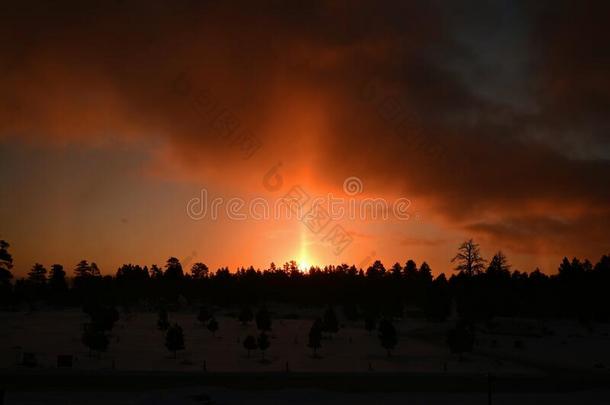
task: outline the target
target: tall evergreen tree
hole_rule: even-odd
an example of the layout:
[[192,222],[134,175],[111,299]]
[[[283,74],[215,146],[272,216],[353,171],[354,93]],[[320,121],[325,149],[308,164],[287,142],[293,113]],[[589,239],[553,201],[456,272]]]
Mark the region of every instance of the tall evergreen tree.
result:
[[432,282],[433,278],[431,269],[429,265],[424,261],[422,263],[418,272],[418,280],[424,285],[428,285]]
[[153,264],[150,269],[150,278],[155,279],[159,279],[163,276],[163,272],[159,266],[155,264]]
[[7,251],[10,246],[5,240],[0,240],[0,287],[5,286],[10,284],[10,281],[13,277],[11,270],[13,267],[13,260],[12,255]]
[[203,263],[199,262],[192,265],[191,270],[191,274],[192,278],[197,280],[207,278],[209,273],[209,271],[208,266]]
[[64,291],[67,287],[66,278],[65,280],[66,273],[64,270],[62,265],[58,264],[53,264],[50,271],[49,278],[49,284],[52,289]]
[[502,251],[498,251],[492,258],[489,263],[486,273],[489,276],[497,278],[501,277],[510,278],[510,265],[508,264],[508,260],[506,256]]
[[167,261],[165,267],[164,277],[168,279],[183,279],[184,275],[182,266],[177,258],[171,256]]
[[459,246],[457,255],[451,260],[452,263],[456,262],[457,264],[454,270],[463,272],[468,276],[472,276],[481,273],[485,266],[485,262],[480,253],[480,246],[470,239]]
[[412,260],[408,260],[405,265],[404,270],[404,276],[406,280],[411,281],[415,281],[417,278],[417,267],[416,263]]
[[47,279],[46,275],[47,271],[43,265],[39,263],[35,263],[31,270],[28,273],[28,281],[34,284],[41,285],[46,283]]
[[386,271],[385,267],[384,266],[381,261],[377,260],[367,269],[366,273],[367,277],[371,278],[375,278],[384,276]]
[[402,267],[399,263],[395,263],[392,267],[391,269],[391,273],[394,278],[400,278],[402,275]]
[[68,287],[65,276],[66,274],[64,270],[62,265],[58,264],[52,264],[48,280],[48,284],[50,295],[50,300],[57,304],[60,303],[66,303],[68,291]]
[[91,262],[90,266],[90,270],[89,270],[92,277],[101,277],[101,274],[98,266],[95,262]]
[[76,279],[86,278],[89,277],[93,276],[93,273],[90,265],[87,260],[81,260],[76,266],[74,270],[74,275]]

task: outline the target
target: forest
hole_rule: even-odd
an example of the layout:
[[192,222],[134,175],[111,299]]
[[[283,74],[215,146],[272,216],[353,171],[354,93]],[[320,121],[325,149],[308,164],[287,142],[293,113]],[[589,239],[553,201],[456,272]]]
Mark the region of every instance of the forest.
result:
[[454,310],[460,319],[472,322],[487,322],[498,316],[542,318],[572,318],[584,324],[594,321],[608,321],[610,313],[607,292],[610,279],[610,255],[603,255],[595,265],[588,260],[564,258],[555,274],[548,275],[537,269],[529,273],[512,270],[507,257],[500,251],[489,260],[482,258],[478,244],[471,239],[460,245],[452,261],[455,271],[448,278],[443,272],[434,278],[430,267],[425,261],[418,265],[412,260],[386,268],[382,262],[376,261],[365,269],[346,264],[312,267],[307,271],[300,270],[295,260],[278,267],[272,262],[267,269],[241,268],[232,273],[226,266],[213,272],[203,263],[194,263],[187,271],[176,257],[169,258],[163,267],[132,264],[121,265],[114,275],[102,275],[96,263],[81,260],[72,271],[72,277],[68,277],[66,269],[61,264],[53,264],[49,270],[39,263],[34,264],[26,277],[15,280],[11,272],[13,264],[8,242],[1,241],[0,256],[0,306],[6,310],[44,305],[60,307],[96,305],[119,306],[123,308],[142,307],[152,310],[164,309],[171,310],[186,306],[211,305],[232,307],[259,306],[274,302],[301,305],[329,305],[340,308],[347,319],[370,317],[401,317],[405,311],[415,311],[430,320],[446,320]]

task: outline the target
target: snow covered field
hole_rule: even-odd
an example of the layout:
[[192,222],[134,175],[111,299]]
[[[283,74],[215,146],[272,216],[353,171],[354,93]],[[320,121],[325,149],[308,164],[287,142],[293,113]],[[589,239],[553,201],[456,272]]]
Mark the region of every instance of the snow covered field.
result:
[[[323,309],[285,309],[275,311],[270,344],[263,361],[260,351],[254,351],[249,358],[242,342],[247,335],[258,335],[254,322],[245,327],[237,321],[232,310],[216,311],[219,328],[215,336],[197,321],[197,313],[190,311],[169,313],[170,322],[180,324],[184,330],[186,350],[179,352],[176,360],[165,346],[165,333],[157,329],[157,314],[149,312],[124,313],[113,329],[108,352],[90,358],[88,349],[81,343],[82,330],[89,317],[76,309],[57,311],[44,310],[28,313],[0,312],[0,374],[14,376],[18,380],[48,381],[42,388],[32,388],[22,383],[7,390],[5,404],[63,404],[67,403],[168,404],[216,403],[221,404],[252,403],[354,403],[457,404],[486,403],[485,380],[487,372],[504,379],[545,380],[545,385],[538,394],[513,389],[506,382],[500,391],[494,394],[494,404],[531,403],[567,404],[572,403],[591,404],[610,403],[610,391],[599,391],[600,385],[580,387],[559,394],[552,384],[555,372],[573,374],[584,381],[592,377],[609,380],[610,351],[609,326],[601,324],[587,330],[575,322],[557,321],[544,323],[545,334],[531,333],[515,334],[514,328],[499,327],[492,333],[479,330],[474,353],[465,355],[462,361],[450,353],[445,343],[445,332],[453,323],[433,323],[418,319],[403,319],[395,323],[399,334],[398,344],[390,358],[381,346],[376,332],[369,334],[363,327],[363,322],[347,322],[341,318],[342,327],[335,337],[323,339],[319,358],[314,358],[306,342],[314,316],[321,315]],[[381,390],[383,394],[371,392],[352,393],[343,386],[335,388],[317,383],[285,386],[280,378],[273,384],[274,375],[286,375],[287,370],[293,375],[300,373],[351,375],[359,374],[356,385],[364,391]],[[155,373],[172,373],[178,382],[185,375],[209,375],[229,373],[225,380],[211,380],[203,386],[191,385],[200,378],[186,379],[178,385],[130,387],[129,375],[140,375],[143,382]],[[127,381],[121,389],[114,385],[84,386],[54,385],[53,381],[71,380],[83,375],[98,375],[110,376],[109,381]],[[471,375],[484,383],[460,393],[439,388],[453,378]],[[410,382],[403,392],[390,392],[375,385],[387,378],[397,380],[392,389],[402,390],[400,380],[415,379],[423,384]],[[57,355],[74,355],[73,369],[57,369]],[[38,364],[35,368],[19,365],[23,353],[35,353]],[[229,381],[233,372],[238,382],[232,387],[215,381]],[[300,319],[281,319],[281,313],[297,313]],[[380,377],[369,389],[366,374]],[[256,374],[268,380],[258,388]]]
[[[23,368],[17,364],[23,352],[35,353],[40,369],[55,369],[58,355],[74,355],[74,369],[97,370],[101,369],[201,371],[205,362],[208,371],[228,372],[285,371],[287,367],[292,371],[348,372],[381,371],[432,372],[450,372],[483,372],[492,371],[516,373],[536,373],[535,368],[511,362],[500,362],[488,357],[470,353],[463,362],[450,353],[444,342],[444,332],[450,324],[429,324],[423,321],[406,319],[396,323],[399,334],[398,344],[391,357],[387,356],[374,330],[370,335],[363,327],[363,322],[346,323],[334,337],[323,339],[318,358],[313,358],[311,349],[307,347],[308,335],[313,319],[274,319],[270,346],[263,361],[260,351],[253,351],[249,359],[242,340],[249,334],[257,335],[256,326],[252,323],[244,327],[234,318],[217,314],[219,329],[214,336],[196,319],[196,313],[170,313],[170,322],[180,324],[184,330],[186,350],[179,352],[176,360],[164,345],[165,333],[156,328],[157,315],[153,313],[133,313],[128,316],[122,314],[112,333],[108,350],[98,358],[89,356],[89,351],[81,342],[82,326],[89,318],[78,310],[23,313],[0,313],[0,321],[3,326],[0,336],[0,368]],[[433,336],[421,336],[422,329]]]

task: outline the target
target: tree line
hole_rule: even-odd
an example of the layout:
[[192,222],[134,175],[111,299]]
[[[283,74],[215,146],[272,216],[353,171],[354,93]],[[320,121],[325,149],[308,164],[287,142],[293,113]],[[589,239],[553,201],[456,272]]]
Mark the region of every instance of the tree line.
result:
[[15,280],[11,272],[13,262],[8,242],[0,241],[0,305],[6,309],[17,308],[23,305],[83,306],[91,303],[127,307],[146,305],[158,309],[161,303],[171,311],[182,306],[206,304],[224,306],[262,305],[267,302],[281,302],[302,305],[340,306],[346,318],[351,320],[400,317],[409,311],[432,320],[444,320],[454,311],[460,319],[472,322],[489,320],[495,316],[550,317],[573,317],[584,323],[609,320],[610,310],[606,297],[610,279],[610,255],[603,255],[595,265],[588,260],[563,258],[556,274],[548,275],[537,269],[529,273],[513,270],[506,255],[500,251],[487,261],[482,257],[479,245],[470,239],[460,245],[452,261],[455,272],[448,277],[444,274],[433,277],[431,267],[425,261],[418,266],[412,259],[386,268],[381,261],[376,261],[365,269],[345,264],[315,267],[303,272],[293,260],[278,267],[272,262],[267,269],[241,268],[231,273],[226,266],[212,272],[203,262],[194,263],[187,272],[176,257],[169,258],[163,266],[122,265],[114,275],[102,275],[97,264],[82,260],[74,268],[70,280],[62,264],[54,264],[48,269],[40,263],[34,264],[26,277]]

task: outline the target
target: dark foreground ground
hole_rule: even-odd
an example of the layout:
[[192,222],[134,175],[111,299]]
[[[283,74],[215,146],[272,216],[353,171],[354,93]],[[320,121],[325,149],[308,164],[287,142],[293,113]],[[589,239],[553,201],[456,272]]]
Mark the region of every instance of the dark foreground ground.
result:
[[[341,330],[331,339],[325,339],[316,358],[307,346],[308,333],[314,318],[322,310],[315,308],[299,312],[300,319],[279,318],[274,321],[271,344],[264,357],[257,351],[248,356],[242,344],[247,334],[257,335],[255,324],[244,326],[228,313],[216,311],[220,329],[214,335],[198,321],[194,311],[170,313],[171,320],[183,326],[187,348],[175,358],[165,347],[165,333],[158,330],[156,312],[134,312],[123,316],[113,328],[108,351],[98,356],[90,356],[81,340],[82,326],[89,319],[81,310],[41,311],[26,313],[0,313],[0,389],[4,389],[4,405],[23,404],[240,404],[490,404],[502,404],[610,404],[610,325],[601,324],[589,331],[573,321],[547,321],[542,325],[506,318],[494,332],[481,329],[472,353],[460,357],[450,353],[446,343],[446,331],[453,323],[435,323],[415,318],[397,319],[398,343],[390,358],[380,344],[377,335],[364,330],[362,323],[343,320]],[[58,355],[74,356],[73,369],[57,368]],[[27,367],[21,363],[23,353],[34,353],[37,366]],[[521,324],[554,331],[552,335],[536,334]],[[277,313],[294,312],[294,308],[282,308]]]
[[0,375],[5,394],[5,404],[248,404],[336,404],[340,403],[359,404],[383,403],[420,404],[490,404],[542,404],[610,404],[610,377],[597,374],[559,374],[540,377],[530,377],[505,375],[497,377],[479,374],[448,375],[413,373],[283,373],[148,373],[63,371],[50,373],[14,372]]

